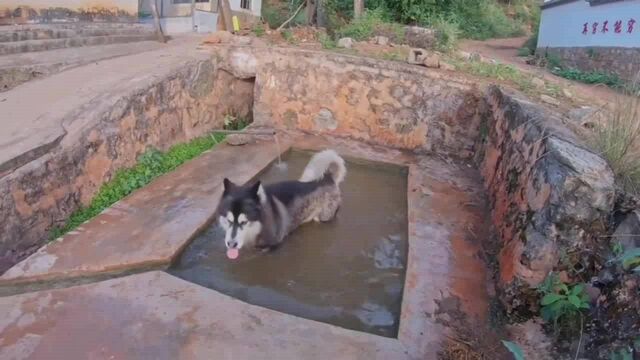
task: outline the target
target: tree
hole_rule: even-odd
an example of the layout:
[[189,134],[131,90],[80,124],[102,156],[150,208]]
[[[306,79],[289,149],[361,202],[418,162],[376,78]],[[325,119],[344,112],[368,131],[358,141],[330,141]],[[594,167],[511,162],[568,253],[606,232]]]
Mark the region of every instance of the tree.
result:
[[356,18],[356,19],[361,17],[364,11],[364,0],[354,0],[354,18]]

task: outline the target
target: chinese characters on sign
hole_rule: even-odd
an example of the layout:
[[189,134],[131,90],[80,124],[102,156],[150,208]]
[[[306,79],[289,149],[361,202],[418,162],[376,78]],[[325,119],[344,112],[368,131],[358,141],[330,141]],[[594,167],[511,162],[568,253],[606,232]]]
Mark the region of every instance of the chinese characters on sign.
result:
[[[609,32],[609,20],[606,20],[601,23],[597,22],[590,23],[585,21],[582,28],[582,34],[585,35],[592,34],[596,34],[599,32],[603,34]],[[634,32],[636,20],[632,18],[626,22],[626,27],[623,26],[624,24],[622,20],[618,20],[614,22],[614,33],[619,34],[625,32],[630,34]]]

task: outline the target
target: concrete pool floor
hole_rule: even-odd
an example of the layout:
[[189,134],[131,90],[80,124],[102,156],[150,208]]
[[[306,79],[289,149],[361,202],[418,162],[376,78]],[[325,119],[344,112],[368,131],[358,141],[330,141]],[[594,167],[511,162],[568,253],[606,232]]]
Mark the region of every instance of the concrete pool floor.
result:
[[[238,148],[223,144],[127,197],[71,233],[43,248],[8,271],[0,279],[0,306],[6,315],[0,319],[0,358],[142,358],[165,359],[190,358],[256,358],[434,359],[449,331],[451,303],[460,304],[457,309],[470,317],[485,319],[488,301],[486,273],[481,254],[481,241],[488,236],[488,222],[480,175],[472,165],[448,159],[417,154],[351,141],[299,134],[283,134],[278,151],[272,141],[253,143]],[[194,236],[209,223],[221,191],[221,180],[226,176],[239,182],[247,181],[290,147],[313,150],[331,147],[350,157],[405,165],[409,167],[408,186],[409,252],[398,339],[394,339],[348,330],[251,305],[162,272],[175,259]]]

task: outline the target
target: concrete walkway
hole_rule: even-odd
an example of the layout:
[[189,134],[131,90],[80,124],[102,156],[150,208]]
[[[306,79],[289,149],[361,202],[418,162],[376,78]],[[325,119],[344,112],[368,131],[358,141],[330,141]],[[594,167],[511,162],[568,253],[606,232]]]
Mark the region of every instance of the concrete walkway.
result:
[[173,67],[177,67],[189,61],[207,59],[207,55],[196,50],[197,46],[202,38],[198,36],[190,36],[180,39],[176,39],[156,50],[106,60],[79,67],[42,79],[30,82],[4,93],[0,93],[0,126],[3,130],[0,134],[0,176],[47,153],[51,148],[57,145],[74,126],[82,126],[82,119],[75,118],[74,114],[90,106],[113,106],[113,104],[102,102],[90,105],[94,99],[107,97],[111,94],[125,94],[129,88],[153,78]]

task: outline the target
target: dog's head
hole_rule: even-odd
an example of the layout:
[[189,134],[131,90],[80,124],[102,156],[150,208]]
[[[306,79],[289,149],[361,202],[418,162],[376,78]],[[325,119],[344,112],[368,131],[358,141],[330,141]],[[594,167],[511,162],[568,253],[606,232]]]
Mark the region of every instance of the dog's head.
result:
[[264,190],[260,182],[249,185],[237,185],[225,178],[223,182],[224,190],[218,209],[218,214],[220,226],[225,230],[225,243],[228,248],[235,248],[240,249],[246,246],[254,245],[262,229],[262,224],[261,220],[262,216],[262,199],[265,197]]

